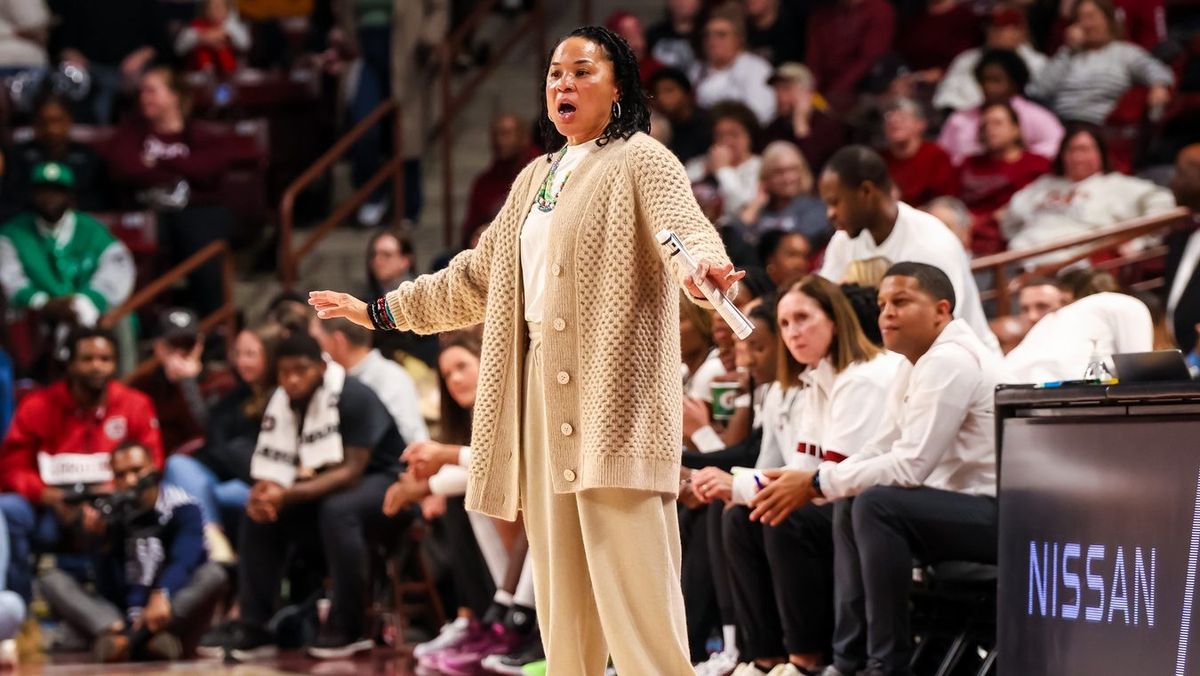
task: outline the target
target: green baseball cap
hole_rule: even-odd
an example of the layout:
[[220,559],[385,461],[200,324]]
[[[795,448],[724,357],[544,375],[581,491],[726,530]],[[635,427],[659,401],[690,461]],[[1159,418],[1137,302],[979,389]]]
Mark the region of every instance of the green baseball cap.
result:
[[56,162],[46,162],[35,165],[33,170],[31,183],[35,186],[42,185],[52,185],[70,190],[75,187],[75,175],[69,166]]

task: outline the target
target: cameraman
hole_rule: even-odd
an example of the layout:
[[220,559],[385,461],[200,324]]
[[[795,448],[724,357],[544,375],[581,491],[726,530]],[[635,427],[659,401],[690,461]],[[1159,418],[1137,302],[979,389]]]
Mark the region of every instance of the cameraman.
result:
[[112,452],[113,494],[92,496],[93,507],[104,517],[98,530],[103,535],[96,564],[95,594],[89,592],[74,578],[57,568],[43,576],[38,584],[52,610],[75,629],[94,640],[95,659],[106,663],[136,659],[176,660],[195,644],[227,582],[225,570],[217,564],[207,562],[201,512],[197,502],[177,487],[160,485],[161,477],[147,448],[135,442],[127,442]]
[[[117,348],[114,336],[104,328],[79,328],[67,339],[68,357],[66,378],[26,396],[18,406],[0,452],[0,508],[7,522],[11,557],[7,587],[30,600],[35,554],[45,551],[60,553],[73,551],[63,534],[64,526],[82,517],[85,526],[97,523],[97,516],[90,508],[70,509],[63,502],[66,487],[82,484],[101,484],[111,481],[110,452],[125,440],[137,440],[151,453],[156,465],[161,466],[162,451],[160,430],[151,399],[116,381]],[[58,557],[61,567],[77,563],[77,557]]]

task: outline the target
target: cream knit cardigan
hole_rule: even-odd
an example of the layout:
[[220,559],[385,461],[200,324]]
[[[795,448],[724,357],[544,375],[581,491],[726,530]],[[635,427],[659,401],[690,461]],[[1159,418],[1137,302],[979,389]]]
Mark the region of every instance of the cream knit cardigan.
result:
[[[720,264],[728,262],[720,237],[698,207],[682,165],[670,151],[647,135],[639,132],[627,141],[616,140],[588,154],[574,171],[553,212],[550,240],[547,244],[543,344],[547,427],[551,435],[550,460],[555,493],[569,493],[604,486],[677,494],[682,431],[678,290],[685,274],[654,239],[659,229],[672,228],[695,256]],[[467,508],[503,519],[514,520],[519,507],[520,445],[526,332],[519,242],[521,229],[550,165],[542,156],[529,164],[515,180],[505,204],[475,249],[460,253],[441,271],[404,283],[386,296],[399,328],[427,334],[483,323],[484,331],[472,435]]]

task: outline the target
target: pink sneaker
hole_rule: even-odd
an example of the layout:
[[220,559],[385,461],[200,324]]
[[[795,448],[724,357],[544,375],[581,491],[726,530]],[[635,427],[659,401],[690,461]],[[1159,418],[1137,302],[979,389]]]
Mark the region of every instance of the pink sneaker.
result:
[[481,635],[477,640],[463,644],[458,650],[440,653],[435,668],[448,676],[474,676],[480,671],[482,659],[494,654],[505,654],[517,647],[519,639],[502,625],[494,624]]
[[443,655],[456,653],[466,646],[477,642],[483,638],[486,633],[485,628],[472,619],[466,626],[459,626],[453,631],[444,631],[432,641],[418,646],[414,653],[419,666],[436,672],[440,659]]

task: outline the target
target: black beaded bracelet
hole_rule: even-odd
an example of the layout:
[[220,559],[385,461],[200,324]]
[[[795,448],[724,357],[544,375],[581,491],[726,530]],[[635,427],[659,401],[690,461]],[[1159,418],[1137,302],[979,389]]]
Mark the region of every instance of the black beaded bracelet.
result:
[[378,330],[387,331],[391,331],[397,329],[396,324],[387,305],[386,296],[379,298],[368,304],[368,313],[374,327]]

